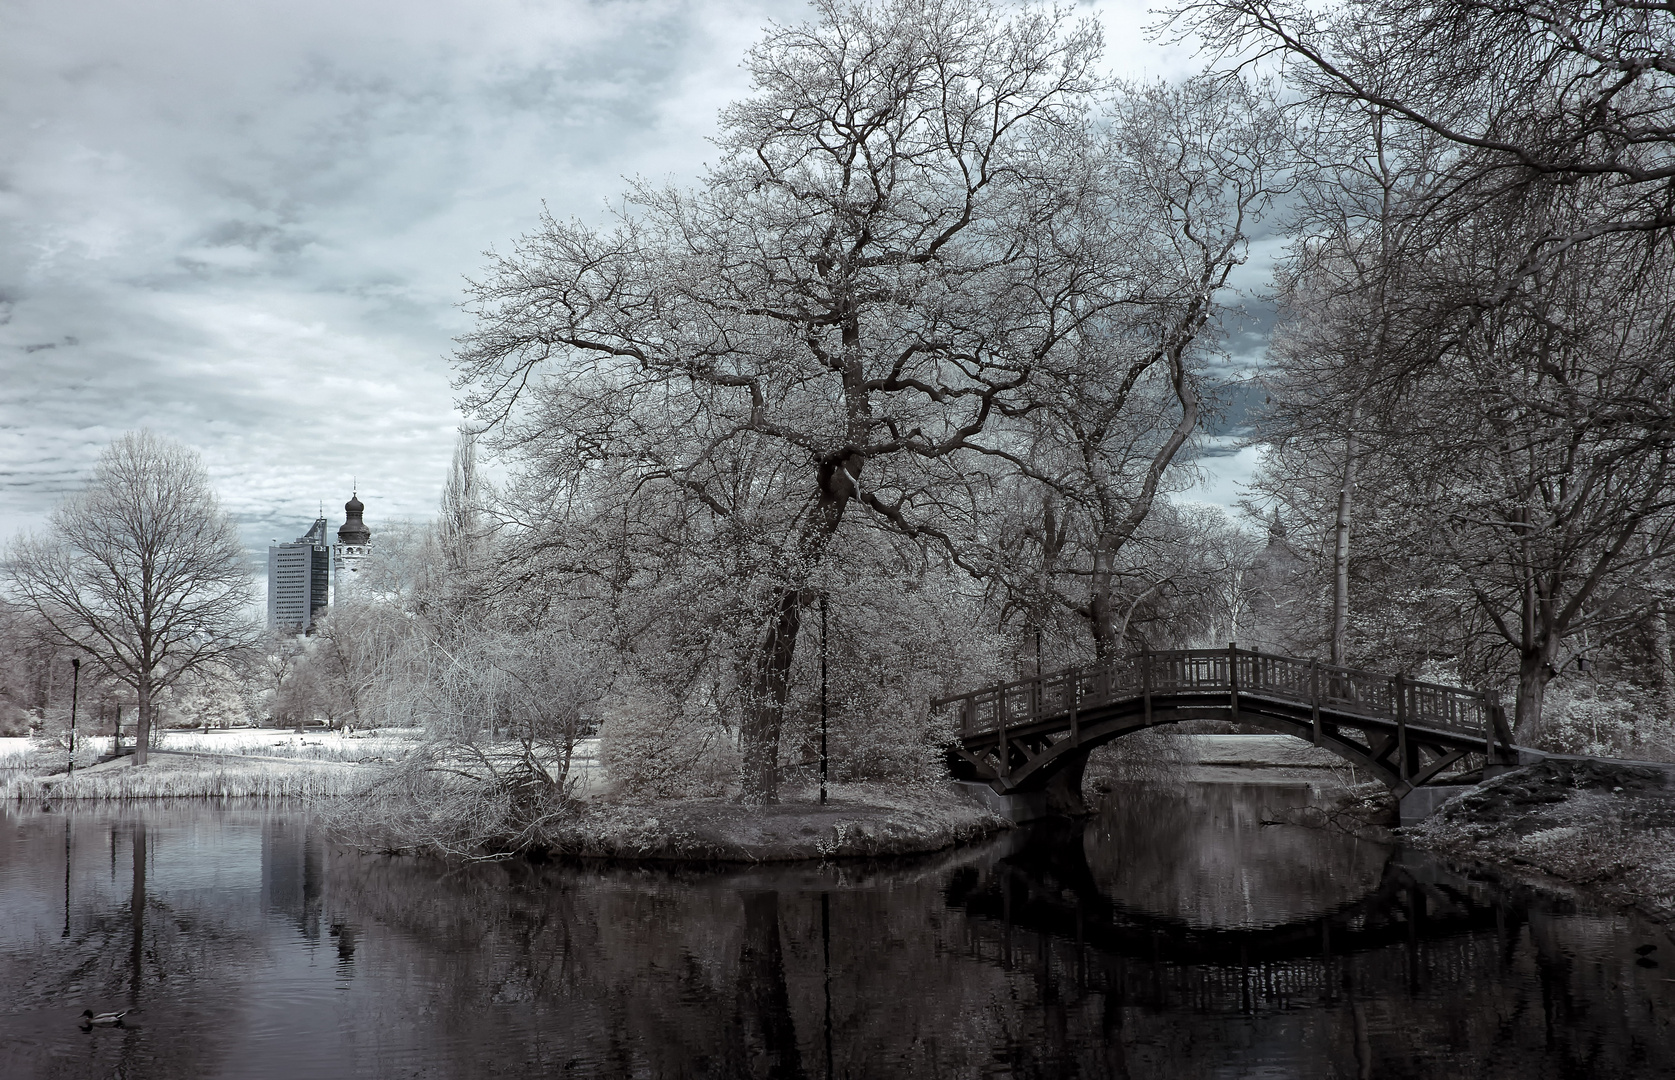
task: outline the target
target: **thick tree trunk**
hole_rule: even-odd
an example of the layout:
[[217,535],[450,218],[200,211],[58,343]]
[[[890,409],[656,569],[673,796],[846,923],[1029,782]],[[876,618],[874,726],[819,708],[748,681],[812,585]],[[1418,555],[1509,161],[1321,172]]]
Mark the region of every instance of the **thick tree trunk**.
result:
[[1358,441],[1354,428],[1358,421],[1358,409],[1352,409],[1350,416],[1351,429],[1346,436],[1346,456],[1339,494],[1334,532],[1333,585],[1330,649],[1330,663],[1335,666],[1345,666],[1349,596],[1349,548],[1353,493],[1356,476]]
[[[1550,588],[1543,590],[1541,578],[1534,568],[1528,525],[1522,531],[1519,553],[1522,570],[1521,605],[1517,645],[1520,661],[1515,707],[1514,737],[1519,745],[1535,747],[1539,738],[1546,685],[1556,672],[1554,661],[1561,636]],[[1532,515],[1528,508],[1523,508],[1514,518],[1521,523],[1530,522]]]
[[1527,649],[1521,653],[1519,675],[1515,704],[1514,738],[1519,745],[1533,747],[1539,737],[1546,686],[1550,680],[1554,669],[1551,662],[1553,649],[1544,642],[1536,647]]
[[1097,659],[1103,659],[1116,654],[1119,644],[1113,636],[1114,606],[1111,594],[1111,567],[1114,555],[1102,546],[1095,552],[1088,609],[1091,634]]
[[136,743],[133,765],[144,766],[147,762],[149,739],[153,715],[152,688],[150,676],[147,672],[139,677],[136,688],[138,700],[136,726]]
[[745,706],[741,735],[741,794],[744,801],[766,805],[777,802],[779,746],[789,682],[789,675],[801,622],[801,599],[799,590],[781,589],[775,597],[775,613],[757,650],[751,695]]
[[[751,692],[746,702],[740,731],[741,767],[741,801],[765,805],[778,803],[778,757],[790,672],[800,628],[805,589],[798,583],[775,590],[769,623],[755,651]],[[844,448],[820,464],[817,479],[820,496],[798,539],[799,562],[807,574],[818,566],[850,500],[858,495],[858,481],[865,459],[854,448]]]

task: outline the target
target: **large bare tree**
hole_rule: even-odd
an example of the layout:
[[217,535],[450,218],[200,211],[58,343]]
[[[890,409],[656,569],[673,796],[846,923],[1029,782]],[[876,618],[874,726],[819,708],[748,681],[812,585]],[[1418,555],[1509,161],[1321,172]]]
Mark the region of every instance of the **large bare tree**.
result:
[[[694,191],[634,185],[610,231],[547,219],[473,287],[478,327],[464,339],[458,360],[474,413],[487,424],[511,420],[510,439],[565,445],[581,471],[614,470],[625,492],[660,484],[683,492],[722,521],[760,509],[783,535],[751,660],[741,737],[745,799],[774,802],[785,698],[804,608],[815,595],[817,573],[851,505],[908,535],[935,535],[941,514],[940,488],[956,481],[961,454],[998,415],[1023,405],[1016,394],[1051,353],[1117,300],[1117,244],[1100,207],[1101,172],[1089,117],[1100,35],[1057,14],[952,0],[898,0],[876,5],[817,0],[811,25],[771,27],[747,60],[755,92],[722,114],[721,159]],[[520,425],[510,411],[517,398],[533,394],[542,404]]]
[[66,499],[51,515],[49,532],[19,537],[10,548],[5,577],[14,599],[37,612],[61,646],[84,651],[108,674],[133,689],[138,700],[138,736],[135,763],[144,765],[157,694],[190,672],[225,663],[258,640],[259,632],[251,608],[251,576],[247,558],[230,517],[221,509],[199,457],[184,445],[141,431],[122,436],[103,451],[87,489]]

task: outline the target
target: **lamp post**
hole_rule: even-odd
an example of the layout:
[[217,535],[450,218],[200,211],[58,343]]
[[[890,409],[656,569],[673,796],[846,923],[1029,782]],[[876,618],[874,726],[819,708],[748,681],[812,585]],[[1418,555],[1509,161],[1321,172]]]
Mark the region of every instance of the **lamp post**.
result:
[[72,704],[69,733],[69,760],[67,775],[73,777],[75,745],[75,732],[79,691],[79,673],[81,662],[79,656],[71,659],[73,671]]
[[820,762],[821,774],[820,803],[824,806],[827,802],[828,762],[828,706],[827,683],[827,594],[823,591],[820,596],[820,612],[821,618],[820,641],[821,650],[820,671],[821,682],[820,699],[821,735],[820,742]]

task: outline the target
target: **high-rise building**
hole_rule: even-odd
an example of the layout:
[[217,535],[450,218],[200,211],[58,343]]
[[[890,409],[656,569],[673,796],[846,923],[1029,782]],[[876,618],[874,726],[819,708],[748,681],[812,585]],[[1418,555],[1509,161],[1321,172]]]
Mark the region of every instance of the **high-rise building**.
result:
[[319,517],[305,534],[288,544],[273,544],[269,550],[268,587],[268,627],[298,634],[308,633],[331,605],[342,574],[353,574],[372,548],[371,532],[361,517],[365,509],[356,492],[345,505],[346,522],[337,530],[337,544],[330,543],[327,518]]
[[281,629],[293,633],[307,633],[330,605],[332,579],[332,550],[327,541],[328,521],[320,516],[306,533],[291,543],[270,545],[268,575],[268,624],[270,629]]

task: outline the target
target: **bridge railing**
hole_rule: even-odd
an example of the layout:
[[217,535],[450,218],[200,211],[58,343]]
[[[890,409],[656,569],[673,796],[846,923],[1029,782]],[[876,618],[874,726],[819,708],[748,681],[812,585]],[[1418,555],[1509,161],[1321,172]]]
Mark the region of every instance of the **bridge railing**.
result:
[[1490,737],[1496,703],[1489,693],[1285,656],[1231,647],[1227,649],[1150,651],[995,685],[933,703],[959,705],[962,736],[969,737],[1042,722],[1139,696],[1194,694],[1255,695],[1306,704],[1317,710],[1390,720],[1483,738]]

